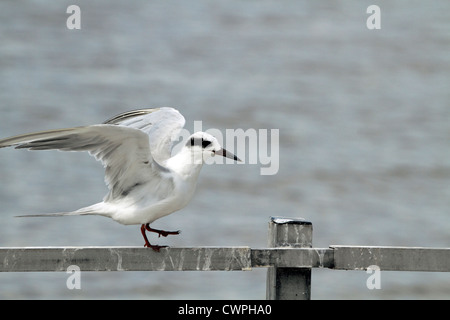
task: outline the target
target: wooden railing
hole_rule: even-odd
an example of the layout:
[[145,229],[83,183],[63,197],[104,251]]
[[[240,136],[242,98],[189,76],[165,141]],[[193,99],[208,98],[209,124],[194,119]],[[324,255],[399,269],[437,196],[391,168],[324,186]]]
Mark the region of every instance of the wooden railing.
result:
[[50,247],[0,248],[1,272],[33,272],[37,271],[66,272],[70,266],[75,266],[82,271],[234,271],[245,271],[261,267],[268,268],[266,298],[275,300],[296,299],[311,299],[311,268],[326,268],[340,270],[366,270],[375,266],[378,270],[444,272],[450,272],[450,248],[394,247],[354,246],[345,246],[333,245],[328,248],[312,248],[312,224],[301,219],[279,218],[272,218],[269,224],[269,248],[231,247],[179,247],[165,248],[158,252],[142,247]]

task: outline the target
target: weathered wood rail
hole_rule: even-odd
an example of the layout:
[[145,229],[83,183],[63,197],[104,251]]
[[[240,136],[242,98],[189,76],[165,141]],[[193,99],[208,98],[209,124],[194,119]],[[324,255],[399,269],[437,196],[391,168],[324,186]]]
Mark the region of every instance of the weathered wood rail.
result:
[[311,268],[326,268],[340,270],[365,270],[369,267],[375,265],[382,271],[409,271],[450,272],[450,248],[392,247],[358,246],[343,246],[333,245],[328,248],[312,248],[312,223],[298,219],[272,218],[269,224],[269,248],[229,247],[177,247],[161,249],[159,253],[144,247],[48,247],[0,248],[0,272],[39,272],[43,271],[54,272],[66,272],[69,266],[76,265],[82,271],[245,271],[261,267],[268,268],[266,295],[268,299],[310,299],[311,285]]

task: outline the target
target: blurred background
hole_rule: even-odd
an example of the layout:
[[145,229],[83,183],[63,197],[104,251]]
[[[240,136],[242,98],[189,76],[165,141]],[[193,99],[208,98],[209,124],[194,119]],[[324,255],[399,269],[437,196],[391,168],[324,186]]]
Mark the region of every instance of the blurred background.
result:
[[[269,216],[303,217],[314,224],[314,247],[337,245],[366,245],[450,247],[450,1],[444,1],[224,1],[39,1],[2,1],[0,5],[0,134],[2,138],[27,132],[99,123],[118,113],[137,108],[170,106],[178,108],[187,119],[186,129],[191,130],[194,120],[203,120],[203,128],[280,129],[279,173],[261,177],[259,164],[207,165],[203,168],[194,200],[184,209],[154,223],[155,229],[182,230],[182,235],[159,239],[152,235],[149,241],[172,246],[235,246],[266,247]],[[0,246],[139,246],[144,244],[138,226],[123,226],[103,217],[15,218],[14,215],[74,210],[100,201],[107,192],[102,166],[86,153],[1,149],[0,154]],[[65,273],[0,273],[0,299],[265,299],[266,268],[248,272],[86,272],[81,275],[81,290],[67,290]],[[445,273],[381,272],[381,290],[367,290],[365,271],[312,270],[312,299],[450,299],[450,275]],[[81,7],[81,30],[68,30],[66,8],[73,3]],[[381,30],[368,30],[366,8],[373,3],[381,7]]]

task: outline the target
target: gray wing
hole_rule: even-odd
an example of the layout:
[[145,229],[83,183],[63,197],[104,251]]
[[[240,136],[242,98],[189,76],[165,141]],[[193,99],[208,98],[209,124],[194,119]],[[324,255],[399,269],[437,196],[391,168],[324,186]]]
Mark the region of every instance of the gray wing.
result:
[[163,108],[147,109],[141,109],[127,112],[117,115],[103,123],[106,124],[125,126],[141,130],[149,135],[149,143],[152,156],[158,163],[163,165],[165,161],[171,157],[173,142],[178,141],[181,129],[184,128],[185,120],[178,110],[172,108],[164,107]]
[[25,148],[32,150],[43,150],[56,149],[66,151],[87,151],[103,164],[105,168],[105,181],[110,191],[109,198],[115,198],[126,193],[135,186],[142,184],[154,179],[161,179],[161,174],[165,169],[155,162],[152,157],[149,146],[149,136],[140,130],[128,127],[102,124],[89,126],[46,131],[21,135],[0,140],[0,148],[14,146],[18,149]]

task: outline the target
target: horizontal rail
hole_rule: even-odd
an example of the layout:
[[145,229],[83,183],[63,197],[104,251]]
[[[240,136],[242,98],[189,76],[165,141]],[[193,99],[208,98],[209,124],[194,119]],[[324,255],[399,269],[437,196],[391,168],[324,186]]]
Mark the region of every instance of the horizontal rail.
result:
[[330,247],[334,250],[334,269],[349,270],[365,270],[369,266],[374,265],[378,266],[380,270],[389,271],[416,271],[439,272],[450,272],[450,248],[436,248],[414,247],[386,247],[364,246],[339,246],[335,245]]
[[380,270],[405,271],[425,271],[450,272],[450,248],[377,247],[369,246],[342,246],[334,245],[329,248],[297,248],[285,247],[252,249],[248,247],[180,247],[165,248],[158,252],[142,247],[50,247],[0,248],[0,272],[66,271],[69,266],[75,265],[84,271],[215,271],[251,270],[251,268],[275,266],[279,268],[328,268],[342,270],[364,270],[373,265],[379,266]]
[[279,248],[257,249],[251,249],[251,263],[252,267],[267,267],[276,266],[282,268],[333,268],[334,264],[333,260],[334,256],[334,250],[329,248],[297,248],[281,247]]
[[142,247],[38,247],[34,248],[0,248],[0,259],[3,263],[0,271],[66,271],[68,266],[75,265],[84,271],[192,271],[196,270],[209,271],[249,270],[251,266],[250,251],[249,247],[217,247],[163,248],[158,252]]

